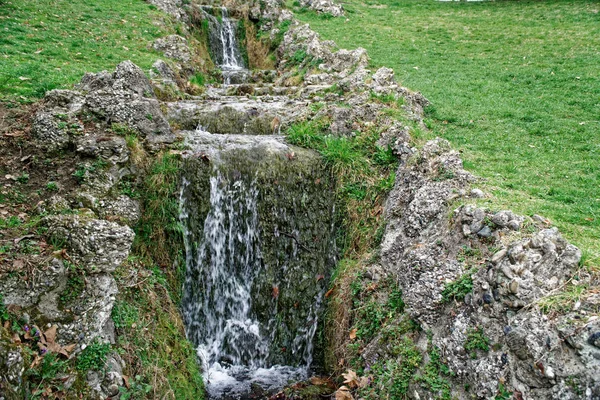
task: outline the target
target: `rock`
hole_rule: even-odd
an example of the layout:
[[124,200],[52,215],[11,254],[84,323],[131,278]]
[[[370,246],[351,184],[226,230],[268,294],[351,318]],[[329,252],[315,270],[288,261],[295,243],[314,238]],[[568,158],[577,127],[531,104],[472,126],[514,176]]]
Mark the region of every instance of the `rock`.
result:
[[191,52],[186,39],[178,35],[170,35],[164,38],[160,38],[155,41],[152,46],[154,50],[161,52],[167,57],[184,63],[188,63],[191,59]]
[[134,236],[133,230],[126,226],[121,226],[113,222],[86,218],[75,215],[58,215],[44,218],[43,222],[48,228],[48,235],[58,241],[66,243],[69,254],[73,260],[91,273],[112,272],[127,258]]
[[470,196],[474,198],[481,198],[485,197],[485,195],[483,191],[479,189],[475,188],[476,189],[472,189],[470,193]]
[[589,344],[594,346],[600,348],[600,331],[599,331],[592,334],[588,337],[587,341]]
[[343,7],[332,0],[300,0],[300,5],[315,11],[321,14],[329,14],[335,17],[340,17],[344,15]]
[[477,232],[477,235],[484,238],[488,238],[492,236],[492,231],[489,226],[484,226],[482,229]]
[[507,249],[505,248],[504,248],[500,250],[492,256],[491,261],[494,264],[498,264],[498,262],[504,258],[507,253]]
[[509,289],[511,293],[516,294],[517,294],[519,287],[519,283],[516,279],[512,279],[509,285]]
[[174,17],[178,20],[187,20],[187,15],[183,9],[183,0],[146,0],[151,4],[155,5],[159,9],[168,14]]
[[374,83],[379,86],[391,86],[396,84],[395,79],[394,73],[393,69],[385,67],[381,67],[373,74],[372,78]]
[[53,195],[53,196],[37,204],[36,208],[39,214],[55,214],[70,209],[70,205],[68,201],[59,195]]
[[44,112],[39,112],[34,119],[32,127],[32,132],[34,137],[43,148],[50,152],[61,150],[67,147],[70,141],[70,136],[66,128],[66,123],[57,119],[52,113]]

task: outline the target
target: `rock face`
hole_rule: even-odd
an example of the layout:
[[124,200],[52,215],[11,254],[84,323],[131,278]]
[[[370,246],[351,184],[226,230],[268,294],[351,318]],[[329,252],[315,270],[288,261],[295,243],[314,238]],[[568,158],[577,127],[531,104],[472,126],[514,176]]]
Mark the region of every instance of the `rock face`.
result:
[[[408,313],[426,331],[431,332],[431,344],[438,347],[459,384],[453,386],[452,392],[459,397],[468,396],[460,390],[465,382],[479,398],[494,397],[500,381],[526,398],[580,398],[578,393],[587,391],[587,399],[600,394],[600,381],[589,372],[600,369],[600,361],[589,354],[597,352],[586,340],[590,332],[598,331],[600,321],[590,321],[583,330],[563,328],[570,317],[566,316],[552,322],[532,306],[543,297],[560,289],[575,271],[581,256],[580,250],[565,241],[556,229],[539,229],[532,233],[523,232],[524,218],[506,210],[495,213],[471,206],[459,207],[448,219],[448,208],[453,199],[463,196],[472,177],[464,171],[457,153],[451,150],[447,142],[438,139],[425,145],[417,157],[417,164],[406,164],[399,169],[395,187],[388,200],[387,211],[388,223],[382,246],[382,268],[393,272],[399,281]],[[471,332],[482,332],[489,340],[490,351],[466,351]],[[466,277],[473,286],[457,300],[448,297],[450,285]],[[574,378],[582,387],[568,386]]]
[[[85,136],[80,137],[85,121],[99,120],[109,125],[117,123],[127,125],[135,129],[149,141],[168,141],[170,136],[170,128],[160,109],[159,103],[154,96],[152,86],[141,69],[128,60],[119,64],[114,73],[103,72],[96,74],[85,74],[76,91],[62,90],[49,91],[44,100],[45,104],[42,110],[35,117],[32,129],[39,146],[50,151],[66,149],[72,142],[86,140]],[[79,144],[85,149],[85,142]]]
[[188,63],[191,58],[190,50],[186,39],[178,35],[170,35],[166,37],[158,39],[153,43],[152,47],[156,50],[163,53],[165,57],[173,59],[179,61],[183,63]]

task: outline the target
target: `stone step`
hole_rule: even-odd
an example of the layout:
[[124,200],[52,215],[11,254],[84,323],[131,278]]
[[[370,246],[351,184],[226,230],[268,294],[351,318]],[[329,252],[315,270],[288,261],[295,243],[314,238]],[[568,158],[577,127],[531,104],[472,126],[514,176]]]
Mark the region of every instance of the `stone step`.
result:
[[166,103],[167,113],[167,118],[172,127],[177,130],[194,130],[200,126],[209,132],[219,134],[242,134],[267,135],[275,133],[306,116],[310,102],[305,100],[296,100],[285,97],[265,97],[256,99],[238,96],[231,96],[227,97],[220,97],[210,100],[191,100]]

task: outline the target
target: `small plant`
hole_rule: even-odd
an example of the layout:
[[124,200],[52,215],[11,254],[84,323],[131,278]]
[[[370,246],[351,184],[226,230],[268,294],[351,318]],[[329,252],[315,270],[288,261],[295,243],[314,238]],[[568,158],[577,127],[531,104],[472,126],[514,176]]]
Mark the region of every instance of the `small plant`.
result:
[[8,310],[4,303],[3,296],[0,292],[0,322],[4,322],[8,320],[9,320],[10,316]]
[[59,190],[57,182],[51,181],[46,184],[46,190],[50,192],[55,192]]
[[15,216],[10,216],[12,217],[4,218],[6,219],[0,218],[0,229],[13,228],[14,228],[18,227],[22,225],[22,222],[19,217]]
[[402,295],[402,291],[399,289],[394,289],[390,294],[388,300],[388,305],[390,308],[398,313],[402,313],[404,311],[405,303],[403,302]]
[[415,380],[430,391],[431,393],[435,394],[437,399],[450,400],[451,398],[451,391],[449,381],[443,377],[451,375],[448,366],[442,362],[439,348],[437,346],[433,346],[430,341],[428,354],[429,356],[429,360],[423,369],[422,375],[416,377]]
[[465,342],[464,347],[470,354],[471,358],[475,359],[477,357],[476,350],[478,349],[486,352],[489,351],[489,339],[485,336],[482,328],[477,328],[475,329],[469,329],[467,333],[467,338]]
[[460,300],[464,299],[466,295],[472,291],[473,285],[473,281],[471,275],[473,271],[469,271],[453,282],[446,284],[442,292],[442,302],[446,303],[453,299],[456,300]]
[[16,178],[18,182],[22,184],[26,184],[29,180],[30,177],[28,173],[24,172]]
[[95,341],[85,348],[78,357],[76,363],[76,369],[81,372],[85,372],[91,370],[101,371],[105,368],[107,357],[111,349],[110,343],[102,343]]
[[111,316],[117,329],[131,328],[133,324],[137,322],[139,318],[138,311],[135,307],[123,301],[117,301],[114,305]]
[[135,128],[128,126],[130,125],[119,123],[114,123],[111,125],[111,129],[116,135],[127,137],[125,136],[132,135],[137,136],[138,132]]
[[206,82],[206,78],[203,74],[199,72],[194,75],[191,76],[189,80],[190,83],[200,87],[204,86]]
[[437,171],[437,175],[433,178],[433,181],[441,181],[453,179],[455,176],[455,172],[450,169],[449,169],[442,165],[442,166],[439,167]]
[[67,368],[67,362],[59,359],[55,353],[46,353],[43,357],[39,365],[35,368],[29,369],[26,374],[36,379],[41,381],[54,379],[58,375],[65,372]]
[[497,400],[510,400],[512,397],[512,393],[508,391],[504,385],[500,382],[498,386],[498,391],[494,399]]
[[67,280],[67,284],[65,289],[59,296],[59,302],[63,307],[71,303],[75,300],[82,294],[85,289],[86,285],[84,276],[81,268],[70,263],[65,260],[65,265],[69,270],[69,275]]
[[152,390],[152,386],[142,381],[142,376],[136,375],[134,379],[130,382],[127,388],[123,387],[119,388],[121,394],[119,399],[126,400],[131,400],[146,399],[151,391]]

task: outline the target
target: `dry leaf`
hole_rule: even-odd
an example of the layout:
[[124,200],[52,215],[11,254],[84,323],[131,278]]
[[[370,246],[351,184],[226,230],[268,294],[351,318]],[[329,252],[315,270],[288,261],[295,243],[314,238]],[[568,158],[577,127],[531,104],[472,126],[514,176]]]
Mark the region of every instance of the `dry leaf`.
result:
[[125,375],[122,375],[124,382],[125,385],[128,390],[130,387],[129,381],[129,377]]
[[311,384],[318,386],[328,386],[330,383],[330,381],[326,379],[318,377],[311,377],[310,380]]
[[335,393],[335,400],[354,400],[354,399],[348,388],[345,386],[341,386]]
[[279,288],[276,286],[275,285],[272,289],[272,297],[276,299],[277,298],[279,297]]
[[333,288],[329,290],[328,290],[325,295],[326,299],[327,298],[333,294],[334,290],[334,288]]
[[357,329],[355,328],[351,330],[349,334],[350,339],[352,340],[356,339],[357,335]]
[[342,374],[344,378],[344,382],[342,383],[348,384],[351,388],[356,387],[358,387],[359,379],[359,378],[355,371],[348,369],[347,372]]

